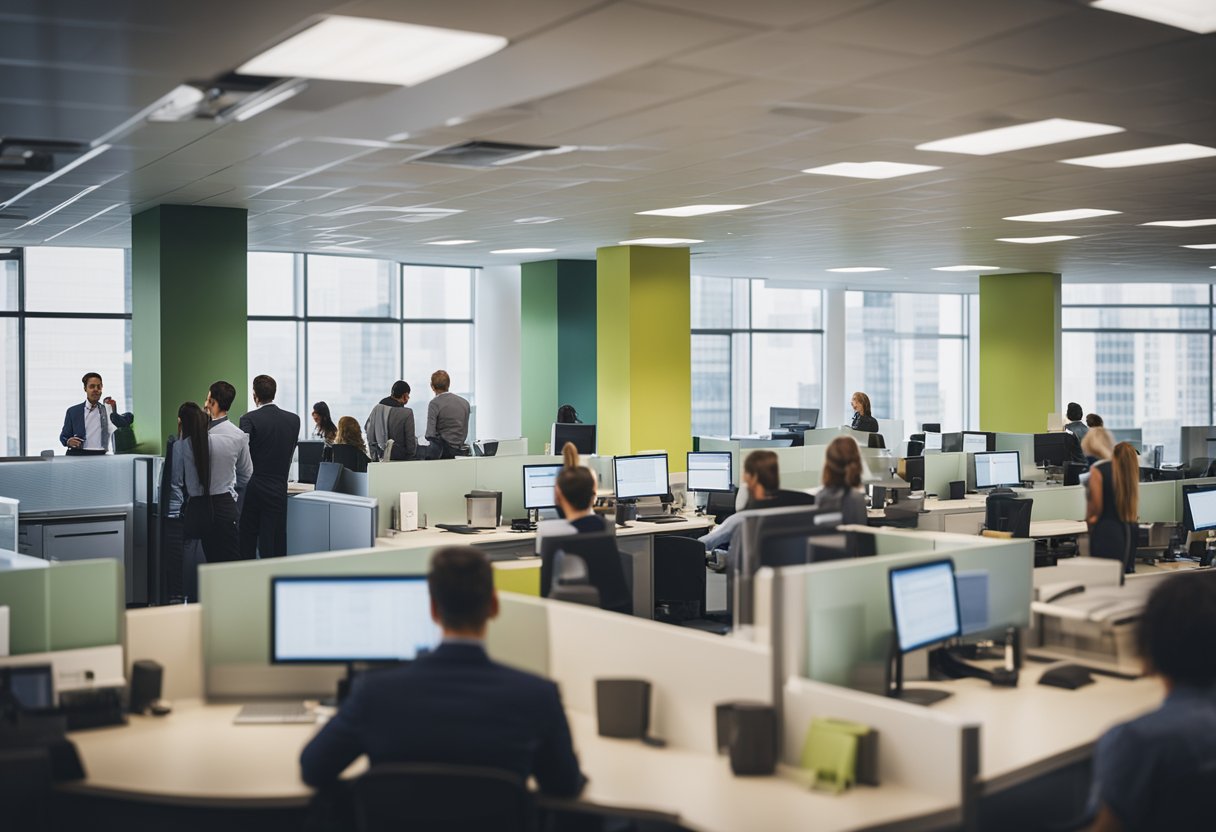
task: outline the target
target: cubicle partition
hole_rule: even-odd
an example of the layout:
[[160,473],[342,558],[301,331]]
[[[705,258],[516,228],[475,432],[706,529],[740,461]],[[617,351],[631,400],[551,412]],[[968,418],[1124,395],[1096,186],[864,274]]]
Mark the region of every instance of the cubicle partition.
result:
[[1034,434],[1006,433],[996,432],[995,437],[995,451],[1015,451],[1019,452],[1020,472],[1023,481],[1040,480],[1045,479],[1045,473],[1036,466],[1034,455]]
[[924,456],[925,479],[924,484],[926,494],[935,494],[941,497],[949,497],[949,483],[956,481],[965,481],[967,477],[967,455],[960,452],[932,453]]
[[1086,486],[1077,486],[1064,486],[1042,487],[1030,489],[1018,489],[1019,496],[1033,499],[1031,522],[1058,520],[1080,521],[1085,519],[1086,493]]
[[10,650],[12,656],[113,645],[120,642],[124,605],[122,566],[114,560],[106,559],[53,563],[0,549],[0,606],[9,606]]

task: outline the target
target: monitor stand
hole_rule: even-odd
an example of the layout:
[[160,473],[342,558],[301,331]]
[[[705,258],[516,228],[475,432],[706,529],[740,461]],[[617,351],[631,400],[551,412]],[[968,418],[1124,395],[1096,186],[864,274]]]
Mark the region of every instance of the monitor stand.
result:
[[886,696],[914,704],[928,706],[952,696],[952,692],[926,688],[904,688],[903,683],[903,654],[899,650],[893,633],[887,665]]

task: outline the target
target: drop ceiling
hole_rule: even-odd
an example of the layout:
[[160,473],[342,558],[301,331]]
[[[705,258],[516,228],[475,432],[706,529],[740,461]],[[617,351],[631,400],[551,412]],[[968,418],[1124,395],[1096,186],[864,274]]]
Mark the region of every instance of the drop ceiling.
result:
[[[1075,281],[1210,281],[1216,255],[1182,245],[1216,243],[1216,228],[1140,227],[1145,222],[1216,217],[1216,158],[1107,171],[1060,164],[1060,159],[1166,144],[1216,144],[1216,38],[1091,8],[1081,0],[652,0],[641,2],[572,0],[449,0],[445,3],[299,0],[193,3],[5,0],[0,15],[0,135],[93,142],[181,83],[223,74],[326,12],[388,19],[505,35],[511,45],[478,63],[411,88],[312,81],[304,93],[243,123],[147,123],[116,140],[108,151],[0,211],[0,245],[129,246],[131,215],[163,203],[247,208],[251,249],[344,252],[419,263],[510,264],[529,257],[492,255],[493,249],[556,248],[549,257],[594,258],[596,247],[642,237],[693,238],[694,273],[803,280],[819,285],[909,290],[970,289],[976,276],[932,270],[961,263],[1000,266],[1004,272],[1056,271]],[[1127,132],[983,157],[916,151],[916,144],[1048,117],[1121,125]],[[565,151],[486,169],[427,164],[418,157],[470,139],[551,146]],[[875,160],[938,166],[942,169],[883,181],[807,175],[806,168]],[[637,216],[637,212],[696,203],[749,204],[743,211],[687,218]],[[1074,222],[1021,224],[1001,217],[1082,208],[1121,212]],[[40,177],[0,171],[0,203]],[[1043,245],[1002,244],[997,237],[1076,235],[1079,239]],[[94,184],[98,188],[34,226],[18,227]],[[886,266],[887,272],[839,274],[828,268]],[[428,243],[451,239],[478,241],[443,248]]]

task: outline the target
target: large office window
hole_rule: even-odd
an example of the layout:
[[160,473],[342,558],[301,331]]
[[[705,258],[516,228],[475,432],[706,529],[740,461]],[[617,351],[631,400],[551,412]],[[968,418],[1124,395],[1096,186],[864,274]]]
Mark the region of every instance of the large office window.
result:
[[874,417],[904,420],[906,433],[915,432],[923,422],[939,422],[946,431],[967,428],[967,412],[972,374],[968,339],[971,333],[968,295],[895,293],[851,291],[846,293],[846,342],[845,375],[847,392],[861,391],[870,396]]
[[402,377],[412,386],[409,406],[414,410],[417,432],[424,432],[431,372],[445,368],[452,378],[452,390],[473,402],[473,269],[403,265],[374,259],[252,251],[249,255],[249,374],[268,373],[279,381],[279,399],[302,413],[302,431],[311,432],[311,404],[325,400],[335,420],[350,415],[362,425],[374,405],[389,393],[392,382]]
[[1164,460],[1179,461],[1181,426],[1213,424],[1212,365],[1213,338],[1211,286],[1204,284],[1064,284],[1063,289],[1062,330],[1063,400],[1079,402],[1086,411],[1101,415],[1107,427],[1116,429],[1141,428],[1144,445],[1164,445]]
[[769,429],[769,407],[821,408],[823,385],[823,336],[822,291],[811,289],[771,287],[762,280],[693,276],[691,289],[692,337],[692,423],[694,435],[748,434]]
[[0,390],[0,455],[36,454],[50,448],[62,453],[59,437],[66,408],[85,399],[80,377],[88,371],[102,374],[106,395],[114,398],[122,411],[131,411],[131,289],[127,253],[124,249],[32,247],[0,254]]

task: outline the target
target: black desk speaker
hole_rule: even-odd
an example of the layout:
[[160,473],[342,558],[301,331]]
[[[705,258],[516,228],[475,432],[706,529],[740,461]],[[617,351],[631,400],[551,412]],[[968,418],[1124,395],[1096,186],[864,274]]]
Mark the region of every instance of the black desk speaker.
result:
[[133,663],[132,667],[129,691],[129,709],[131,713],[145,713],[149,711],[152,704],[161,698],[163,678],[163,668],[159,663],[149,660],[138,660]]
[[627,739],[646,739],[649,730],[650,682],[638,679],[596,679],[596,702],[599,736]]
[[717,729],[717,742],[720,751],[725,750],[729,753],[731,768],[735,775],[756,776],[770,775],[775,771],[778,751],[778,740],[775,710],[770,706],[761,703],[739,701],[722,703],[716,705]]

